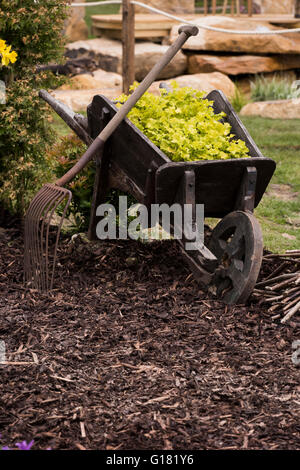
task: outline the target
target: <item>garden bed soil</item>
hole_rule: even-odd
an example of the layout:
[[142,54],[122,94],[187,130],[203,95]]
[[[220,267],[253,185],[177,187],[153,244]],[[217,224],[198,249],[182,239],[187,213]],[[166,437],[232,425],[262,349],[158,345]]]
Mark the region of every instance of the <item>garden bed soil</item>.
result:
[[[59,262],[54,290],[50,296],[27,290],[23,287],[23,242],[17,224],[0,229],[0,339],[5,341],[8,365],[0,365],[0,429],[3,445],[33,439],[35,449],[186,449],[300,449],[300,428],[299,419],[300,397],[299,368],[291,361],[293,341],[300,339],[299,322],[295,317],[286,326],[272,320],[271,315],[253,298],[244,306],[227,306],[203,293],[182,261],[176,242],[159,242],[144,244],[132,241],[101,241],[93,245],[65,238],[60,245]],[[279,262],[269,259],[263,266],[261,279],[270,274]]]

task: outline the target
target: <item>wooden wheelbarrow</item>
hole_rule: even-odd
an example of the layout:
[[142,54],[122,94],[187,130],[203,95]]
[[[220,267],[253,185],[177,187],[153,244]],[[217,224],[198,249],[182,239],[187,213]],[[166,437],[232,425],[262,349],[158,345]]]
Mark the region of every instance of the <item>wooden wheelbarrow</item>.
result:
[[[90,239],[95,239],[96,219],[96,208],[105,201],[109,188],[118,189],[130,194],[139,202],[150,208],[151,204],[190,204],[194,207],[198,204],[204,204],[204,217],[221,218],[219,222],[213,230],[207,246],[200,241],[192,251],[186,251],[184,237],[179,241],[183,256],[202,287],[208,288],[227,304],[245,303],[255,286],[262,261],[263,241],[260,226],[252,211],[259,203],[275,170],[275,162],[271,159],[263,156],[223,93],[216,90],[208,94],[206,98],[212,101],[215,113],[226,112],[225,120],[229,122],[235,137],[244,141],[249,149],[250,158],[185,162],[173,162],[126,118],[105,144],[104,153],[100,163],[95,159],[96,171],[88,234]],[[89,145],[105,126],[117,111],[115,105],[104,96],[96,95],[87,109],[87,119],[71,110],[44,91],[39,95],[46,100],[82,141]],[[195,220],[191,220],[191,227],[184,226],[183,234],[195,229]]]

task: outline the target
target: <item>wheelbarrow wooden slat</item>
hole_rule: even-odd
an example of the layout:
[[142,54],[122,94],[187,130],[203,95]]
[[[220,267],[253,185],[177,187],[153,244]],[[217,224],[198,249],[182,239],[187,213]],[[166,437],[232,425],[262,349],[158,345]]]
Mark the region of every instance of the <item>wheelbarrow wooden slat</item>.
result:
[[230,124],[232,129],[232,133],[234,134],[236,139],[240,139],[245,142],[249,150],[249,155],[252,157],[263,157],[261,152],[232,106],[224,94],[221,90],[214,90],[207,95],[206,98],[214,103],[212,105],[215,113],[218,114],[221,112],[225,112],[227,117],[223,120]]
[[259,158],[258,157],[232,160],[224,160],[188,162],[176,162],[168,163],[160,167],[156,173],[156,202],[160,204],[163,203],[171,204],[174,199],[176,193],[176,189],[182,177],[184,171],[191,170],[195,171],[195,191],[196,203],[200,203],[204,204],[205,216],[219,218],[236,209],[236,201],[241,185],[243,178],[244,172],[247,167],[255,167],[257,171],[257,179],[255,195],[255,207],[258,205],[275,170],[275,164],[273,160],[263,157]]

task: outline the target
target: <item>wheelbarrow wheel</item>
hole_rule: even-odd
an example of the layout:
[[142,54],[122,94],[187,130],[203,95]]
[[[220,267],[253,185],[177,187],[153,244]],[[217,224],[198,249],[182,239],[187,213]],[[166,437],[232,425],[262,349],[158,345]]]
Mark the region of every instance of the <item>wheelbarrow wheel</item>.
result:
[[224,217],[213,230],[211,236],[209,244],[209,248],[218,259],[219,265],[213,278],[211,290],[226,303],[231,304],[235,303],[240,304],[245,303],[250,295],[256,283],[261,266],[263,250],[263,242],[261,229],[259,223],[251,212],[235,211]]

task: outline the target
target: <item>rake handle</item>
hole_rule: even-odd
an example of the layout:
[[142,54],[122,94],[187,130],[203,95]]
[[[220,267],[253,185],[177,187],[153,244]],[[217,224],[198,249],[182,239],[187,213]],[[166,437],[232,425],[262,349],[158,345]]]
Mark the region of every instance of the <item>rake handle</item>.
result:
[[190,36],[194,36],[198,34],[198,30],[197,26],[192,26],[186,25],[179,28],[179,35],[175,42],[171,45],[163,56],[147,75],[138,87],[109,122],[99,135],[95,139],[87,150],[77,162],[65,175],[54,183],[58,186],[64,186],[72,180],[87,164],[104,146],[105,143],[140,98],[155,80],[159,74],[181,48]]

